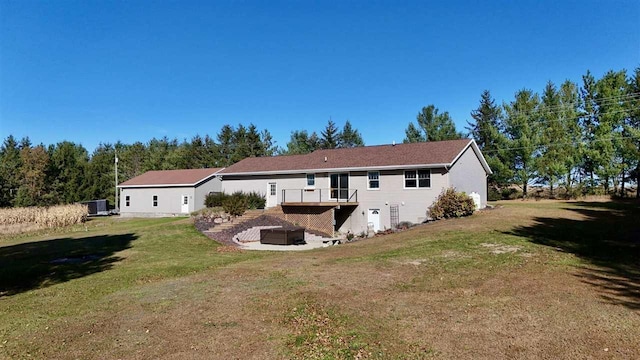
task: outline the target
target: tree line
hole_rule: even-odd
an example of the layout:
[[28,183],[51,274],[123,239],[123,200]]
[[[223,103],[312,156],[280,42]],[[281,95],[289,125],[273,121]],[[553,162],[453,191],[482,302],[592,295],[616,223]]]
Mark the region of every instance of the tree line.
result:
[[[489,178],[490,193],[495,194],[516,184],[522,189],[523,196],[527,196],[532,183],[548,186],[552,196],[560,187],[567,196],[611,192],[624,196],[626,183],[640,183],[640,67],[629,76],[625,70],[608,72],[597,80],[589,71],[583,76],[581,85],[567,80],[558,86],[549,81],[540,94],[526,88],[516,92],[514,99],[497,104],[488,89],[482,93],[478,107],[471,111],[466,133],[459,131],[449,113],[431,105],[422,108],[406,129],[404,142],[435,141],[473,137],[494,173]],[[153,138],[147,142],[100,144],[91,154],[81,145],[67,141],[52,145],[33,145],[27,137],[20,140],[8,135],[0,147],[0,207],[61,204],[93,199],[114,199],[115,176],[114,163],[116,155],[119,159],[119,181],[125,181],[147,171],[228,166],[247,157],[305,154],[313,150],[365,146],[360,132],[347,120],[341,129],[330,118],[321,133],[293,130],[285,147],[277,147],[268,129],[260,130],[254,125],[223,125],[215,137],[196,135],[188,141],[166,138]]]
[[[629,76],[625,70],[608,72],[597,80],[589,71],[583,76],[581,85],[567,80],[558,86],[551,82],[547,83],[541,94],[525,89],[517,91],[513,100],[498,106],[488,90],[482,93],[479,106],[471,112],[472,121],[468,122],[468,130],[477,143],[494,173],[489,178],[490,190],[500,190],[515,184],[519,185],[525,198],[529,193],[529,185],[536,184],[548,186],[551,196],[555,196],[558,188],[562,188],[563,194],[570,197],[598,193],[626,195],[626,184],[633,182],[637,185],[640,181],[640,66]],[[640,190],[636,189],[636,196],[640,198]]]
[[115,158],[118,157],[118,174],[120,183],[150,170],[164,170],[198,168],[226,167],[245,158],[289,154],[303,154],[319,149],[358,146],[364,146],[361,134],[347,121],[340,132],[333,121],[329,120],[325,129],[318,136],[314,131],[310,136],[305,130],[293,131],[286,148],[277,147],[267,129],[261,131],[254,125],[245,126],[240,124],[236,127],[224,124],[215,137],[195,135],[190,141],[156,137],[146,143],[138,142],[127,144],[120,142],[113,144],[99,144],[91,154],[82,145],[67,141],[48,146],[43,144],[33,145],[28,137],[18,140],[10,135],[5,139],[0,147],[0,207],[41,206],[70,203],[93,199],[107,199],[113,203],[115,196]]

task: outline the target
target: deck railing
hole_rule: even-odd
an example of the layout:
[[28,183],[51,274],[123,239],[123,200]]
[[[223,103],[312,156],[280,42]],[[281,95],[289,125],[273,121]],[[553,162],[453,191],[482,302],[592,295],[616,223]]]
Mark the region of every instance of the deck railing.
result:
[[324,189],[315,188],[311,189],[282,189],[282,203],[311,203],[334,202],[357,202],[357,189]]

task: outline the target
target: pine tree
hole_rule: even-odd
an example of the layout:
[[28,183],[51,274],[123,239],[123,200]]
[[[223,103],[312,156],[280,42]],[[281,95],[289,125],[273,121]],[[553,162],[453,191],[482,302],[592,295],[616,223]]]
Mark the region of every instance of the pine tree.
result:
[[20,151],[18,143],[12,135],[9,135],[4,141],[0,149],[0,207],[7,207],[13,205],[20,183],[20,170],[21,166]]
[[325,128],[321,133],[322,136],[321,141],[321,147],[324,149],[333,149],[339,146],[340,135],[337,128],[335,124],[330,118]]
[[476,109],[471,112],[471,116],[475,122],[467,122],[469,126],[467,128],[479,147],[482,151],[489,166],[493,172],[488,179],[488,185],[496,190],[503,186],[508,185],[513,177],[508,166],[509,161],[508,142],[502,131],[503,123],[502,112],[500,106],[496,105],[489,91],[485,90],[481,95],[480,103]]
[[624,172],[623,162],[621,158],[622,138],[622,133],[625,115],[625,106],[622,98],[626,93],[626,75],[625,71],[615,72],[609,71],[600,79],[596,83],[597,124],[595,128],[593,144],[596,165],[595,172],[601,180],[605,193],[608,193],[611,183],[617,188],[619,175]]
[[290,140],[287,144],[287,150],[284,152],[289,155],[301,154],[305,154],[310,153],[320,148],[320,139],[314,131],[310,136],[306,130],[296,130],[291,133]]
[[232,157],[234,150],[234,130],[232,126],[225,124],[221,129],[217,136],[219,154],[217,167],[226,167],[232,164]]
[[353,128],[349,120],[347,120],[342,130],[339,134],[339,147],[343,148],[347,148],[364,146],[364,142],[361,135],[358,130]]
[[419,128],[415,126],[413,122],[410,122],[405,132],[405,139],[402,141],[405,143],[411,143],[422,142],[426,141],[426,139]]
[[427,107],[423,107],[420,113],[418,113],[417,118],[418,127],[410,123],[408,128],[405,131],[407,137],[404,140],[405,143],[422,141],[437,141],[459,139],[463,137],[461,133],[457,132],[453,121],[448,112],[439,113],[439,109],[432,105],[428,105]]
[[67,141],[63,141],[52,147],[49,152],[50,158],[50,171],[49,175],[50,179],[49,183],[51,187],[48,198],[48,202],[53,204],[60,203],[71,203],[83,200],[86,172],[89,159],[88,152],[83,146]]
[[115,190],[114,186],[115,176],[115,169],[114,165],[115,157],[115,150],[113,145],[109,144],[99,144],[92,154],[87,167],[85,185],[84,199],[107,199],[110,203],[114,204],[115,196]]
[[636,187],[636,197],[640,199],[640,67],[637,67],[632,75],[628,80],[628,87],[626,101],[628,112],[628,116],[625,122],[625,134],[628,139],[628,155],[630,172],[629,177],[635,179]]
[[538,95],[529,90],[524,89],[517,92],[515,96],[515,100],[509,104],[505,105],[506,116],[505,123],[505,133],[509,139],[510,165],[510,169],[513,173],[515,182],[519,183],[522,187],[523,191],[523,197],[528,196],[528,187],[529,183],[534,177],[536,170],[535,164],[538,148],[540,144],[539,124],[540,124],[538,107],[540,102]]

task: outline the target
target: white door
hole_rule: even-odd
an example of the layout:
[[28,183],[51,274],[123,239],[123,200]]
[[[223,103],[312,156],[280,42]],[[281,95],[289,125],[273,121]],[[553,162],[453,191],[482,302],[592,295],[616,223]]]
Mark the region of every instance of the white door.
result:
[[275,182],[271,182],[269,183],[268,184],[267,193],[266,206],[267,208],[276,206],[277,204],[277,185]]
[[368,225],[376,232],[380,230],[380,209],[368,209]]
[[181,212],[184,213],[189,213],[189,199],[188,195],[182,195],[181,200]]

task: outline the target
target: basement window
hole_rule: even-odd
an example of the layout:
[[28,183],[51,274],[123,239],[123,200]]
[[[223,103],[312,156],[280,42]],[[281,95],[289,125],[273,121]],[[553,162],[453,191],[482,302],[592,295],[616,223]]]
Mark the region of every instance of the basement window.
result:
[[158,197],[157,195],[153,195],[153,206],[156,207],[158,206]]

